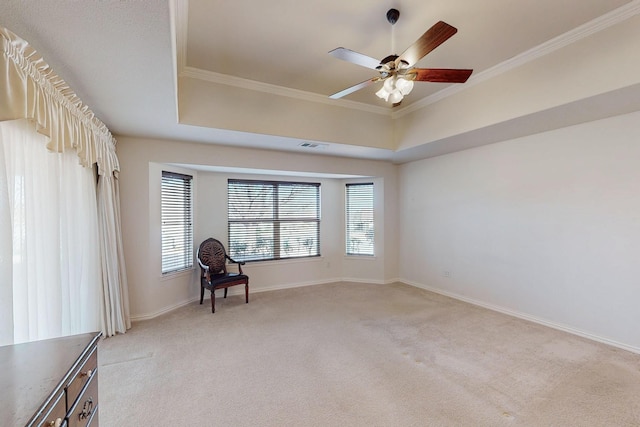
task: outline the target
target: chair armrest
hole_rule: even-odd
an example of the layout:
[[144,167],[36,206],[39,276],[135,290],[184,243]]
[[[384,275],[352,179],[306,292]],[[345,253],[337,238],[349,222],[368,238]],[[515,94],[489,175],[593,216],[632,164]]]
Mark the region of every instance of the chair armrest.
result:
[[210,275],[210,271],[209,266],[205,265],[201,262],[199,254],[200,250],[200,248],[198,248],[196,259],[201,269],[201,277],[205,278],[207,282],[211,282]]
[[235,263],[241,265],[245,265],[246,262],[244,261],[237,261],[233,259],[227,255],[225,255],[228,260],[233,263]]
[[244,264],[245,266],[245,261],[237,261],[233,259],[229,256],[225,254],[226,259],[230,261],[232,263],[238,264],[239,274],[243,274],[242,267]]

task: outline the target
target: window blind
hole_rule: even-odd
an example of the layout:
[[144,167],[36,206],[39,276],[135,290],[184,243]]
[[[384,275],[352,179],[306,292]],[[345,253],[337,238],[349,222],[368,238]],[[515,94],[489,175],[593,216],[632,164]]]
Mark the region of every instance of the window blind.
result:
[[320,183],[312,183],[245,180],[229,179],[228,184],[228,215],[229,253],[232,258],[244,261],[271,260],[316,256],[320,256]]
[[193,235],[192,212],[192,176],[163,171],[161,186],[162,222],[162,273],[164,274],[191,268],[193,264]]
[[374,237],[375,233],[374,229],[373,198],[373,183],[360,183],[356,184],[346,184],[346,253],[349,255],[361,255],[374,256]]

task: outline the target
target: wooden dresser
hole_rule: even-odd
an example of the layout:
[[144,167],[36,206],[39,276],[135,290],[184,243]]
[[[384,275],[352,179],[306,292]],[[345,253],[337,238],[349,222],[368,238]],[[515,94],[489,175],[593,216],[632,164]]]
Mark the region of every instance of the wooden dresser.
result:
[[98,392],[97,347],[101,333],[91,333],[0,347],[0,387],[2,394],[0,401],[0,424],[8,426],[64,426],[68,427],[85,426],[98,427]]

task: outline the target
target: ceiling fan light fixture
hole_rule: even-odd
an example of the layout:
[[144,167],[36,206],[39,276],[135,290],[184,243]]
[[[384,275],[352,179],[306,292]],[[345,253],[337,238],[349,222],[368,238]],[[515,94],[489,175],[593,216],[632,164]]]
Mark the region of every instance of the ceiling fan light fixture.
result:
[[409,94],[413,88],[413,81],[406,79],[401,76],[393,75],[385,80],[381,89],[375,94],[380,98],[385,100],[385,102],[390,102],[395,104],[401,101],[405,95]]
[[384,81],[383,87],[387,92],[391,93],[395,91],[396,89],[396,83],[397,77],[394,75],[391,76]]
[[384,102],[388,102],[388,100],[390,93],[383,86],[380,90],[376,92],[376,96],[377,96],[382,99],[386,101]]
[[399,91],[404,95],[408,95],[411,91],[413,89],[414,83],[412,80],[408,80],[404,78],[401,77],[397,79],[396,86]]
[[389,95],[388,99],[388,103],[389,102],[393,104],[396,104],[402,101],[402,100],[404,96],[399,90],[397,90],[395,91]]

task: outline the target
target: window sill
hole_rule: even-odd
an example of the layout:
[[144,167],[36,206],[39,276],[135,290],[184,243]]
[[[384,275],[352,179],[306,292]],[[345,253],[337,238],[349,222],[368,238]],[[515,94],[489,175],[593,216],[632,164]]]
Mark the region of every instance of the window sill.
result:
[[378,257],[369,255],[344,255],[344,258],[348,260],[359,260],[376,261]]

